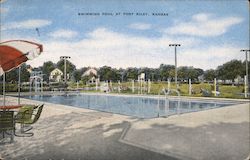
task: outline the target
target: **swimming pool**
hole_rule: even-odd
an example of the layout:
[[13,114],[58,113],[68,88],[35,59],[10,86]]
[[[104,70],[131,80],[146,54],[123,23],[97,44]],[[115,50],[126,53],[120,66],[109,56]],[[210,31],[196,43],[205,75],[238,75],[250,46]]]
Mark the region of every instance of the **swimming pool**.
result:
[[152,118],[164,116],[168,116],[176,114],[180,114],[190,112],[198,111],[215,108],[238,104],[240,103],[235,101],[207,100],[200,100],[177,98],[172,98],[166,99],[165,97],[133,96],[123,95],[101,94],[88,94],[83,93],[79,94],[56,95],[30,96],[25,96],[24,98],[41,101],[72,106],[77,107],[90,109],[114,113],[142,118]]

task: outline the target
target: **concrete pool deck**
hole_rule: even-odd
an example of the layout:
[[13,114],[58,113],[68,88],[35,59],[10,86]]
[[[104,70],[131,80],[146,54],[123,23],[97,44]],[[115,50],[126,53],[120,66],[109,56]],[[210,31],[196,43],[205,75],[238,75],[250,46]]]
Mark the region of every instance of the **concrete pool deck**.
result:
[[[136,160],[145,159],[152,159],[157,160],[168,159],[172,160],[177,159],[201,159],[208,160],[213,159],[224,160],[244,160],[249,156],[250,146],[250,136],[249,103],[197,112],[171,116],[167,118],[144,119],[140,119],[114,114],[50,103],[46,103],[40,119],[33,127],[34,137],[15,137],[14,143],[0,145],[0,158],[5,160],[12,159],[82,159],[101,160],[124,159]],[[41,104],[41,102],[25,99],[21,99],[21,103],[26,104]],[[7,97],[7,104],[17,104],[17,98],[11,97]]]

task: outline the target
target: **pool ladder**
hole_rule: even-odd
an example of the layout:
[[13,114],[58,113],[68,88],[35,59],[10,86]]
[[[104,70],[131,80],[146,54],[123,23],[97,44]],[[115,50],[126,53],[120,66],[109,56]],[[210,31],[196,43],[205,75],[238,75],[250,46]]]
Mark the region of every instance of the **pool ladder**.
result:
[[[170,94],[174,92],[175,94],[176,92],[178,97],[177,100],[178,100],[177,103],[177,113],[179,116],[180,112],[180,92],[176,89],[169,89],[169,90],[164,88],[163,89],[159,91],[158,98],[158,117],[168,117],[169,115],[170,100],[169,96],[170,98]],[[165,97],[165,114],[167,110],[167,114],[163,115],[165,116],[160,116],[160,94],[163,93],[164,93]]]

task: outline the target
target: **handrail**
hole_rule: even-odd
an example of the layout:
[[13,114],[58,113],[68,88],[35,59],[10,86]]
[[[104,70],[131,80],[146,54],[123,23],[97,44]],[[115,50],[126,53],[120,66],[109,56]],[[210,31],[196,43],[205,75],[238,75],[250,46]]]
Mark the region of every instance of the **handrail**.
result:
[[172,91],[176,92],[178,96],[179,98],[180,96],[180,92],[176,89],[171,89],[167,90],[167,93],[165,88],[162,89],[162,90],[165,95],[167,95],[171,94]]
[[[178,116],[180,113],[180,92],[176,89],[172,89],[166,90],[164,87],[163,89],[159,91],[158,96],[158,117],[160,117],[160,112],[159,114],[160,108],[160,94],[163,93],[164,93],[165,97],[165,108],[167,108],[167,113],[168,111],[169,113],[169,95],[173,92],[177,93],[178,98],[177,111]],[[166,106],[167,103],[167,107]]]

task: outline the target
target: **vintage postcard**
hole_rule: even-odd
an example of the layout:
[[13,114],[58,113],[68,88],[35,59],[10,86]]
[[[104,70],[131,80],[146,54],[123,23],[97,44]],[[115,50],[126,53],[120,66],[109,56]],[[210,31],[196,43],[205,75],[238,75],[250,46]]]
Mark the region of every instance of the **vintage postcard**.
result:
[[0,0],[0,160],[178,160],[249,160],[250,148],[250,110],[249,106],[250,90],[249,82],[250,66],[249,16],[250,4],[248,0],[40,0]]

